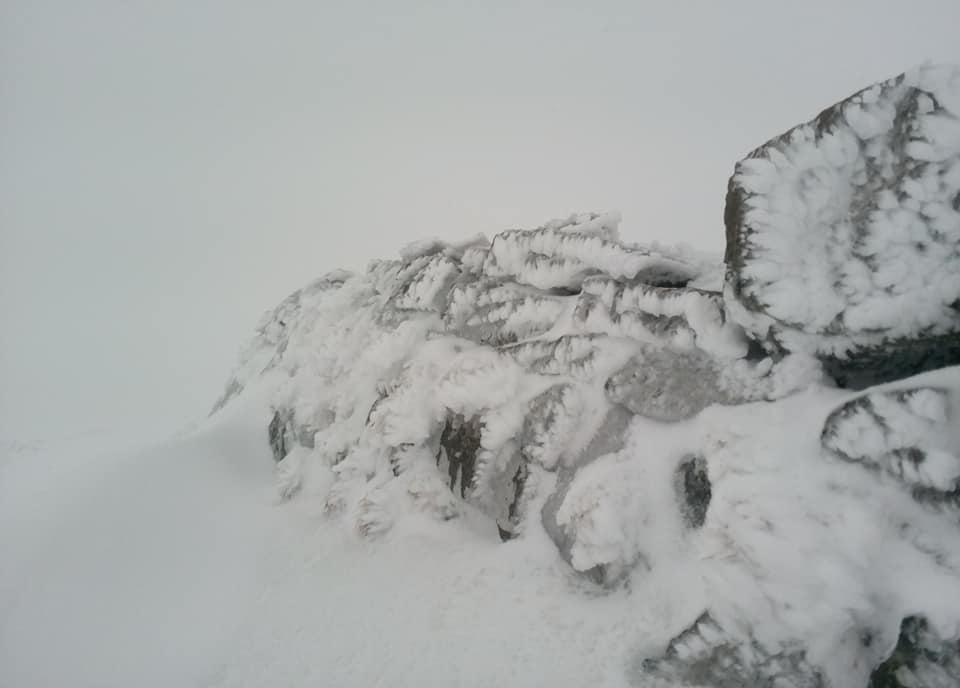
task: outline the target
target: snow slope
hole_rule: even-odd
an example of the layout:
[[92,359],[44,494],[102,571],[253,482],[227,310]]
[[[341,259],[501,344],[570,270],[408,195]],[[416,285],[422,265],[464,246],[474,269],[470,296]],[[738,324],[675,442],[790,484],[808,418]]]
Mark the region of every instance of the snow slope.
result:
[[309,499],[280,504],[274,495],[265,429],[269,410],[255,392],[195,433],[140,449],[109,452],[62,447],[32,452],[8,451],[0,467],[0,686],[225,686],[625,685],[624,653],[639,633],[625,592],[598,599],[583,588],[547,540],[502,545],[495,533],[467,520],[453,526],[416,518],[374,546],[331,526]]
[[[762,303],[758,293],[740,303],[729,282],[738,269],[759,267],[776,294],[784,276],[789,298],[819,318],[818,283],[770,270],[764,250],[804,263],[782,240],[800,234],[772,222],[750,251],[728,251],[725,295],[720,261],[690,250],[620,242],[617,213],[586,214],[454,244],[423,240],[359,273],[333,272],[294,293],[261,320],[210,420],[195,430],[146,447],[4,444],[0,470],[0,686],[646,686],[695,684],[712,688],[955,688],[960,682],[960,376],[955,322],[956,146],[949,149],[948,191],[947,224],[933,228],[946,248],[923,273],[945,276],[947,317],[892,331],[912,354],[908,365],[889,365],[894,353],[880,345],[858,361],[861,391],[839,389],[834,349],[777,344],[736,309]],[[896,263],[901,248],[869,253],[874,278]],[[750,221],[770,219],[758,194],[736,200]],[[902,300],[886,287],[876,297],[895,314]],[[852,111],[854,129],[890,120]],[[811,207],[786,176],[790,206]],[[853,298],[851,319],[875,329]],[[876,178],[900,183],[896,164]],[[887,155],[879,138],[871,159]],[[870,90],[853,97],[875,103]]]
[[225,651],[231,634],[243,617],[245,601],[257,595],[257,570],[267,545],[272,513],[268,490],[269,466],[260,460],[256,413],[249,424],[219,421],[200,434],[138,447],[130,437],[93,436],[27,452],[8,453],[0,462],[0,686],[45,686],[202,685],[212,673],[212,662]]

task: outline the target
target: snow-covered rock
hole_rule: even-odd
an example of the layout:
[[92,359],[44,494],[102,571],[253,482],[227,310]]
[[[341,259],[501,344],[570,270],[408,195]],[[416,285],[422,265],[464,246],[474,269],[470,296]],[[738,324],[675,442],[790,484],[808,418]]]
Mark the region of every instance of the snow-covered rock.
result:
[[859,388],[960,362],[960,67],[927,65],[865,89],[758,148],[738,164],[729,185],[725,217],[727,233],[725,298],[733,319],[770,348],[818,355],[839,384]]
[[720,294],[684,284],[710,281],[719,261],[707,262],[702,254],[667,248],[626,245],[617,240],[617,214],[586,214],[548,223],[532,231],[510,230],[487,242],[481,237],[453,246],[434,239],[405,248],[399,259],[374,261],[364,274],[335,273],[292,295],[262,321],[218,408],[256,376],[279,374],[280,383],[268,435],[287,487],[301,484],[289,471],[304,471],[301,455],[286,461],[296,446],[334,465],[344,485],[335,485],[329,501],[332,509],[346,507],[351,499],[377,505],[387,524],[390,500],[372,499],[368,489],[351,491],[347,484],[402,478],[397,456],[431,456],[440,477],[464,500],[488,514],[507,538],[522,529],[524,487],[532,473],[573,472],[600,455],[586,451],[614,406],[656,419],[690,417],[712,403],[730,403],[773,395],[771,367],[743,361],[747,345],[739,327],[727,320]]
[[960,505],[960,430],[950,409],[960,406],[960,389],[933,388],[909,388],[873,392],[848,401],[830,414],[825,423],[821,439],[824,448],[839,457],[894,476],[912,489],[918,498],[937,496],[944,500],[953,496]]
[[741,688],[747,686],[759,688],[827,688],[829,684],[818,669],[807,661],[802,647],[785,648],[771,652],[751,638],[743,639],[730,636],[705,612],[690,626],[672,640],[662,658],[645,662],[643,668],[652,676],[680,684],[716,688]]
[[[288,299],[263,319],[224,395],[226,404],[255,378],[274,386],[273,416],[265,433],[277,461],[277,493],[284,498],[319,499],[328,518],[367,538],[381,537],[413,518],[480,523],[495,537],[529,547],[543,536],[569,568],[606,592],[637,589],[656,596],[675,589],[665,582],[683,571],[686,581],[662,645],[637,649],[642,675],[723,685],[862,686],[892,653],[903,618],[922,615],[947,649],[960,637],[960,605],[944,602],[944,591],[960,589],[960,534],[952,501],[960,421],[960,368],[947,369],[850,396],[825,387],[817,360],[802,353],[766,358],[750,347],[717,293],[705,288],[717,266],[684,251],[622,247],[602,216],[583,216],[534,230],[532,240],[511,229],[511,251],[547,251],[532,258],[488,258],[492,247],[473,240],[465,248],[430,241],[395,260],[373,262],[365,273],[328,276]],[[893,561],[917,581],[870,572]],[[695,286],[663,286],[662,274],[681,274]]]
[[960,360],[960,78],[956,69],[925,67],[862,92],[756,151],[739,165],[729,188],[726,280],[722,262],[689,249],[629,244],[620,239],[617,214],[585,214],[454,244],[431,239],[407,246],[397,259],[374,261],[364,273],[333,273],[295,294],[263,318],[218,407],[231,402],[254,378],[273,388],[273,415],[265,434],[277,462],[277,492],[286,499],[317,500],[329,521],[365,538],[386,540],[425,518],[439,528],[470,528],[525,552],[548,551],[576,591],[638,604],[645,635],[623,659],[626,678],[641,686],[655,678],[698,685],[815,688],[941,688],[956,680],[960,619],[960,368],[945,365]]
[[708,406],[716,403],[731,404],[747,400],[724,387],[721,366],[716,359],[699,350],[685,351],[672,351],[654,347],[645,347],[606,381],[605,390],[610,401],[620,404],[636,414],[663,421],[676,421],[692,417]]

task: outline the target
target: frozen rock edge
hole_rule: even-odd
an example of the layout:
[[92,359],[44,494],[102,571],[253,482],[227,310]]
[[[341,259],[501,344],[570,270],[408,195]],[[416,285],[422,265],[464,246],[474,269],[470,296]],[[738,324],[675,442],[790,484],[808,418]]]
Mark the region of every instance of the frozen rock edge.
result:
[[960,118],[960,67],[926,65],[859,92],[765,144],[738,163],[730,182],[726,205],[727,261],[726,301],[736,320],[771,350],[805,351],[821,358],[832,377],[845,386],[860,388],[960,362]]
[[673,591],[698,609],[678,616],[664,646],[639,648],[626,662],[633,680],[716,686],[944,687],[960,685],[960,369],[960,320],[960,69],[927,66],[860,92],[752,153],[737,165],[728,196],[726,264],[693,250],[622,242],[617,214],[586,214],[454,244],[431,239],[408,246],[398,259],[373,262],[364,273],[333,272],[295,293],[264,317],[215,410],[263,378],[275,386],[274,415],[267,429],[281,496],[320,499],[329,518],[373,539],[406,518],[475,519],[516,547],[543,534],[596,592],[629,590],[640,581],[682,572],[684,585]]

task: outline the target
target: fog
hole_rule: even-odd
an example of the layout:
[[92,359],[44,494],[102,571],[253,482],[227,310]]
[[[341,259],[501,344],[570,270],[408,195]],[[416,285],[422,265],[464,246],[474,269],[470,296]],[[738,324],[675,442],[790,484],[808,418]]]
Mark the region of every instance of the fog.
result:
[[685,242],[718,251],[723,249],[722,211],[726,182],[735,162],[749,150],[863,86],[928,59],[960,62],[960,2],[937,2],[508,2],[55,2],[4,0],[0,13],[0,438],[32,439],[142,422],[175,426],[208,411],[259,313],[305,282],[335,267],[361,268],[371,258],[392,256],[407,241],[428,236],[451,238],[539,223],[574,211],[620,209],[627,240]]

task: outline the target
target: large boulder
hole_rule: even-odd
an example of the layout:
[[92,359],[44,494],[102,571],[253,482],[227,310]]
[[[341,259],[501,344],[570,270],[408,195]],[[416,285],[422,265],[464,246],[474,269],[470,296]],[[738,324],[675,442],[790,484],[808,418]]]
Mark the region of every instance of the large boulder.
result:
[[636,414],[666,422],[683,420],[693,416],[712,404],[730,404],[746,401],[723,384],[723,371],[716,359],[699,350],[685,351],[672,351],[644,346],[640,352],[606,381],[605,390],[609,400],[623,406]]
[[[312,460],[334,467],[335,479],[326,503],[329,511],[352,513],[357,531],[370,535],[386,532],[411,498],[419,509],[446,519],[459,513],[450,498],[480,510],[504,540],[522,535],[529,522],[540,523],[570,566],[605,586],[617,582],[658,554],[645,544],[651,530],[630,520],[659,504],[674,516],[676,530],[702,525],[710,490],[703,461],[674,473],[683,453],[660,452],[652,461],[669,465],[649,488],[656,498],[639,511],[621,508],[636,500],[627,482],[608,492],[601,483],[611,474],[629,478],[643,472],[646,459],[622,452],[632,420],[687,421],[712,405],[775,397],[785,392],[770,361],[752,359],[741,327],[727,317],[721,293],[722,261],[689,249],[625,243],[619,238],[617,213],[576,215],[529,230],[507,230],[489,241],[478,236],[456,245],[429,239],[406,247],[398,258],[372,262],[364,274],[334,273],[295,294],[263,318],[242,365],[230,380],[223,404],[255,378],[268,373],[280,381],[267,434],[278,468],[280,493],[287,498],[298,492]],[[624,519],[622,531],[611,541],[599,519]]]
[[842,386],[860,388],[960,362],[960,67],[924,66],[859,92],[760,147],[737,164],[728,189],[725,217],[727,235],[725,300],[734,319],[771,350],[814,353]]

